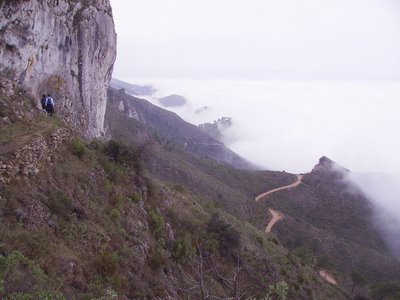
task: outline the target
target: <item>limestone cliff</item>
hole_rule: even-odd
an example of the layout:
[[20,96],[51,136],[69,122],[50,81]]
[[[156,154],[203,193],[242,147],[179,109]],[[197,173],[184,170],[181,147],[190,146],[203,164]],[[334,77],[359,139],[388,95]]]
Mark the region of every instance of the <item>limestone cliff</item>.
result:
[[101,0],[97,1],[89,0],[74,0],[16,1],[2,0],[0,6],[0,71],[20,84],[39,99],[42,93],[51,93],[56,101],[56,111],[86,135],[90,137],[102,135],[106,103],[106,95],[116,55],[116,35],[109,0]]

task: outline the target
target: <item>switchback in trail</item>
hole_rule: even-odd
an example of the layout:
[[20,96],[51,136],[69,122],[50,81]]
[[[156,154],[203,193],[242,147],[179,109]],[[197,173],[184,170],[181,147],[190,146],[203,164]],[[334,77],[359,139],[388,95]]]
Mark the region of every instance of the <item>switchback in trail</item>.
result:
[[[285,190],[294,188],[300,185],[302,181],[303,177],[303,175],[295,175],[297,176],[297,180],[293,183],[289,185],[277,188],[274,189],[261,194],[256,197],[255,200],[258,201],[274,193]],[[272,218],[267,225],[265,231],[266,233],[270,233],[274,225],[279,221],[284,218],[284,214],[281,212],[277,210],[271,209],[273,208],[268,208],[268,209],[272,216]],[[321,269],[318,274],[322,277],[328,282],[332,284],[337,285],[337,283],[334,277],[326,270]]]
[[[293,183],[289,185],[277,188],[266,192],[259,195],[255,198],[256,202],[276,192],[293,188],[297,187],[301,183],[303,176],[304,175],[296,175],[297,177],[296,181]],[[270,221],[267,225],[265,231],[267,233],[271,232],[272,228],[276,222],[280,220],[284,217],[283,213],[279,212],[279,211],[268,208],[268,209],[272,216],[272,218]]]
[[258,201],[267,196],[276,192],[284,190],[293,188],[299,186],[302,180],[303,176],[304,175],[295,175],[297,176],[297,180],[293,183],[289,185],[277,188],[266,192],[259,195],[254,199],[257,201]]

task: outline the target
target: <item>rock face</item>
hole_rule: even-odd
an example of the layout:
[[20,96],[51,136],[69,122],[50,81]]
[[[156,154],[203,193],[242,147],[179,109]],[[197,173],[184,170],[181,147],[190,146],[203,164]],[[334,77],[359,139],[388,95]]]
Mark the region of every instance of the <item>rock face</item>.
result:
[[106,95],[116,55],[116,35],[109,0],[81,0],[11,1],[7,0],[0,3],[0,72],[16,81],[23,86],[38,99],[38,106],[41,94],[51,93],[56,102],[56,113],[61,115],[88,137],[100,136],[103,132],[103,127],[106,104]]
[[[145,100],[126,94],[124,90],[117,90],[113,88],[109,88],[108,95],[108,105],[128,117],[134,119],[140,123],[145,125],[151,128],[157,132],[167,140],[181,147],[187,151],[198,156],[212,159],[222,164],[232,166],[239,169],[255,169],[258,168],[229,149],[222,143],[214,139],[204,132],[198,127],[183,120],[179,116],[172,112],[156,106]],[[115,117],[109,115],[110,119]],[[109,123],[113,120],[105,121]]]
[[2,161],[0,156],[0,186],[8,184],[14,177],[18,175],[26,177],[35,177],[39,172],[45,168],[46,164],[50,163],[52,155],[63,143],[65,141],[69,139],[70,133],[64,129],[59,129],[48,136],[40,136],[36,138],[29,143],[25,145],[14,153],[12,158],[6,161]]
[[317,174],[320,176],[324,177],[329,176],[334,177],[341,178],[346,174],[350,171],[349,170],[345,168],[344,168],[329,158],[325,156],[322,156],[319,160],[318,164],[314,166],[311,173],[313,174]]

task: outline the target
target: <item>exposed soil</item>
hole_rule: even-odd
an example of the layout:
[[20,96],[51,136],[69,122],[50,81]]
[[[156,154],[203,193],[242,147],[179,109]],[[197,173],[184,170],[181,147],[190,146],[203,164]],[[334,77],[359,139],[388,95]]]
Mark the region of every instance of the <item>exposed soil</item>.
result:
[[259,195],[254,199],[257,201],[258,201],[267,196],[276,192],[284,190],[289,189],[296,187],[301,183],[303,176],[304,175],[295,175],[297,176],[297,180],[293,183],[289,185],[277,188],[266,192]]
[[[302,181],[303,175],[296,175],[297,177],[296,181],[293,183],[289,185],[277,188],[266,192],[259,195],[254,200],[258,201],[276,192],[297,187]],[[282,219],[284,217],[283,213],[279,212],[279,211],[268,208],[269,212],[272,214],[272,218],[266,227],[265,232],[270,233],[275,223]]]
[[[291,189],[297,187],[302,181],[303,175],[295,175],[297,176],[297,180],[293,183],[289,185],[277,188],[266,192],[259,195],[255,198],[256,202],[276,192],[278,192],[284,190]],[[267,225],[265,231],[266,233],[270,233],[274,225],[279,221],[284,218],[284,214],[277,210],[276,210],[269,208],[268,209],[272,216],[272,218]],[[337,285],[337,281],[335,279],[332,274],[331,274],[326,270],[321,269],[318,274],[328,282],[332,284]]]
[[322,269],[319,271],[319,275],[322,277],[328,282],[332,284],[337,285],[337,281],[335,279],[332,274],[331,274],[326,270]]
[[282,219],[285,216],[282,213],[276,210],[269,208],[269,212],[272,214],[272,218],[268,224],[265,230],[266,234],[267,233],[271,232],[271,230],[275,223]]

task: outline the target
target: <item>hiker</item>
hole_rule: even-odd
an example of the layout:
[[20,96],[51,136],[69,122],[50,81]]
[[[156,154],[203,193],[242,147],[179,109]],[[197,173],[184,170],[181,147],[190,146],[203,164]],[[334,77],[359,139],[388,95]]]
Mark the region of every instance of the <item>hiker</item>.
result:
[[43,94],[41,100],[41,105],[43,110],[47,109],[46,108],[46,100],[47,98],[45,94]]
[[54,99],[52,98],[50,94],[47,95],[49,96],[47,96],[45,104],[47,113],[48,113],[48,115],[52,116],[54,112]]

